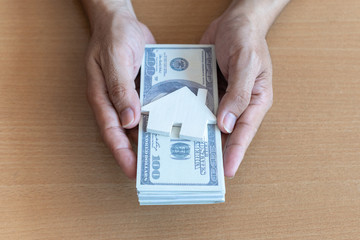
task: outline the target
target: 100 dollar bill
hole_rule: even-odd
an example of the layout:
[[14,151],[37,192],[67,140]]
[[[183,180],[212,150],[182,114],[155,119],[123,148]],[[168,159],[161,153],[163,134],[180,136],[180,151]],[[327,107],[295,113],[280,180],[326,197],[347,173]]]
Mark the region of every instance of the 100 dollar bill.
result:
[[[148,116],[142,114],[139,126],[137,177],[137,191],[143,193],[157,191],[189,192],[196,191],[201,192],[218,191],[225,192],[223,166],[221,146],[221,134],[216,124],[208,125],[207,141],[192,141],[150,133],[146,131]],[[203,88],[207,90],[206,106],[216,115],[218,103],[218,95],[216,69],[216,60],[213,45],[146,45],[141,71],[140,100],[142,106],[186,86],[196,95],[199,88]]]

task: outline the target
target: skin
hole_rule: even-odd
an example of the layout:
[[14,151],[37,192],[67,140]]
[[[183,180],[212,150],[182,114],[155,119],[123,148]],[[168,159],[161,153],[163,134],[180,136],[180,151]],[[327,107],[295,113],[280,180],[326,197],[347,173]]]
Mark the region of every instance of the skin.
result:
[[[220,80],[219,87],[221,99],[217,115],[219,129],[223,132],[223,147],[225,176],[230,177],[234,176],[243,158],[246,151],[271,105],[273,100],[271,59],[265,37],[273,22],[289,0],[272,1],[268,0],[244,0],[233,1],[227,10],[210,24],[199,43],[215,44],[218,65],[225,79]],[[138,73],[143,55],[145,44],[154,44],[155,40],[149,29],[137,20],[130,1],[126,0],[111,1],[107,0],[83,0],[83,4],[89,18],[91,29],[91,38],[86,59],[86,68],[88,84],[87,94],[89,102],[93,110],[102,135],[106,143],[125,174],[130,178],[134,179],[136,175],[136,157],[133,151],[129,138],[137,142],[136,128],[140,118],[140,104],[134,81]]]

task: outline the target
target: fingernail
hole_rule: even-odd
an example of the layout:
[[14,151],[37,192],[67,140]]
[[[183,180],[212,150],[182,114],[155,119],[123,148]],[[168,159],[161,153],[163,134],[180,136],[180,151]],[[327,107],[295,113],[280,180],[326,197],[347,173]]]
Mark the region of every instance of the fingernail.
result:
[[236,120],[237,120],[236,116],[232,113],[227,113],[225,117],[224,116],[223,125],[225,130],[229,133],[231,133],[232,132],[235,125]]
[[120,118],[121,124],[123,128],[126,128],[133,123],[134,119],[134,113],[131,108],[127,107],[129,108],[124,109],[120,114]]

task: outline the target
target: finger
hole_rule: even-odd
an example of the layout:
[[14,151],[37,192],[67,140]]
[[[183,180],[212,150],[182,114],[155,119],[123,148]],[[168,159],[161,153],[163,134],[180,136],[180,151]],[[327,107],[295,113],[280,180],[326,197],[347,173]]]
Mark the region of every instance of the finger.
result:
[[128,129],[135,127],[138,123],[140,118],[140,106],[139,97],[136,91],[134,80],[139,69],[142,56],[139,56],[127,48],[113,48],[104,53],[101,58],[101,66],[104,75],[109,97],[119,116],[122,127]]
[[142,31],[144,38],[146,44],[156,44],[156,41],[154,37],[148,27],[142,23],[139,23],[142,30]]
[[230,177],[234,176],[244,156],[247,149],[255,135],[266,113],[269,108],[263,105],[250,105],[244,112],[238,120],[235,127],[233,132],[229,136],[228,140],[225,147],[224,156],[224,172],[225,176]]
[[125,130],[121,127],[118,115],[109,99],[107,95],[107,91],[102,73],[95,60],[90,60],[87,65],[88,90],[87,94],[89,102],[95,114],[96,119],[105,142],[110,149],[114,157],[126,175],[130,178],[134,179],[136,175],[136,157],[133,151],[130,143],[125,133]]
[[259,73],[261,64],[258,55],[254,52],[245,50],[241,50],[230,58],[229,63],[228,85],[225,94],[220,102],[217,117],[218,125],[221,131],[225,133],[230,133],[233,131],[236,121],[243,112],[248,106],[250,101],[251,95],[255,80]]
[[214,44],[216,32],[218,21],[217,19],[211,23],[202,36],[199,43],[202,44]]
[[210,34],[207,30],[202,36],[199,42],[199,44],[214,44],[211,40],[211,32]]

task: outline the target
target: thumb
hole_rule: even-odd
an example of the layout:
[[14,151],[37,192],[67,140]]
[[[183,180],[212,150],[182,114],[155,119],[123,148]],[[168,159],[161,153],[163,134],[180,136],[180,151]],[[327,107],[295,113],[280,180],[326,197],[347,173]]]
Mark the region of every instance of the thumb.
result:
[[237,54],[233,55],[229,60],[228,84],[225,95],[223,97],[220,102],[217,117],[218,125],[221,131],[225,133],[230,133],[233,131],[236,121],[248,106],[250,102],[251,98],[252,90],[254,86],[255,80],[260,70],[260,62],[258,57],[256,53],[242,51]]
[[[134,63],[132,59],[122,52],[117,51],[117,54],[108,54],[104,59],[102,66],[109,97],[119,116],[120,121],[122,128],[130,129],[134,127],[138,124],[140,117],[140,106],[139,97],[136,91],[136,88],[134,80],[136,76],[138,70],[140,66],[140,61]],[[138,57],[141,59],[142,56]]]

